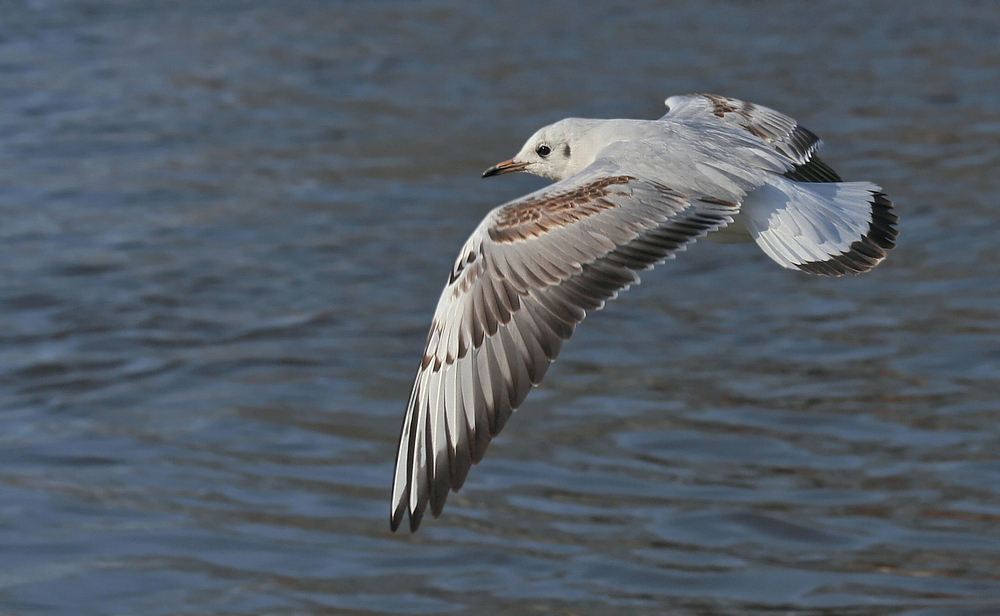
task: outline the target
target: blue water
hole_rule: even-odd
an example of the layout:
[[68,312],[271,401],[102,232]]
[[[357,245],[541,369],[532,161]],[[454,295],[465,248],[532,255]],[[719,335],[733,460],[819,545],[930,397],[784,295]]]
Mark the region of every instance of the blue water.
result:
[[[1000,271],[997,203],[1000,198],[1000,5],[991,2],[655,3],[244,2],[172,3],[35,0],[0,7],[0,614],[421,614],[982,615],[1000,612]],[[855,279],[824,279],[782,270],[753,246],[697,244],[586,322],[438,520],[426,520],[417,534],[388,532],[389,484],[400,421],[433,308],[459,246],[489,208],[544,184],[537,177],[478,178],[483,168],[513,155],[535,128],[565,116],[658,118],[665,96],[693,91],[722,93],[779,108],[825,138],[824,158],[846,178],[877,181],[900,212],[900,245],[877,270]]]

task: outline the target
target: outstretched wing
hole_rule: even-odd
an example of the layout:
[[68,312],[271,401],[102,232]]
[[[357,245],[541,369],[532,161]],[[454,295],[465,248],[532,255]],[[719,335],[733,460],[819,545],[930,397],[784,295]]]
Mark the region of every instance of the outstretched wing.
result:
[[598,310],[619,291],[639,281],[635,273],[669,257],[695,239],[730,222],[740,205],[703,196],[684,194],[654,181],[592,169],[492,210],[463,246],[436,309],[427,342],[408,405],[399,442],[392,496],[391,527],[395,531],[408,511],[411,530],[417,530],[428,502],[435,517],[440,514],[449,491],[460,489],[471,466],[481,459],[489,443],[544,373],[588,310]]
[[732,98],[711,94],[672,95],[665,102],[669,112],[661,119],[675,119],[687,116],[713,116],[745,130],[769,144],[778,152],[792,161],[795,167],[784,174],[790,179],[802,182],[838,182],[842,180],[834,170],[820,160],[815,153],[823,143],[816,135],[788,116],[767,107]]
[[884,259],[887,251],[895,246],[897,217],[889,200],[877,185],[866,182],[843,183],[839,175],[815,155],[822,143],[818,137],[791,118],[772,109],[735,99],[711,94],[671,96],[665,101],[669,111],[662,119],[715,118],[743,129],[767,143],[794,165],[784,176],[801,184],[772,182],[744,197],[740,221],[750,231],[750,235],[771,258],[783,266],[818,274],[837,276],[868,271]]

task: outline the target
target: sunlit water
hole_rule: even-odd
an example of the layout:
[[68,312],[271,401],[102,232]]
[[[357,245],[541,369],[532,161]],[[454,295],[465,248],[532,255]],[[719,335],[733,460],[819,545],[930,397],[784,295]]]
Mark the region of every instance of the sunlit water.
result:
[[[40,1],[0,6],[0,614],[227,614],[419,613],[991,615],[1000,604],[1000,266],[996,209],[1000,191],[1000,7],[992,2],[822,3],[612,3],[256,2],[169,3]],[[652,272],[605,311],[590,316],[439,520],[427,520],[416,535],[388,532],[389,483],[396,436],[433,307],[457,249],[487,209],[543,184],[535,177],[478,178],[482,168],[511,156],[536,127],[565,116],[658,118],[667,94],[716,91],[777,107],[827,139],[823,157],[845,177],[882,183],[901,213],[900,245],[883,265],[863,277],[832,280],[781,270],[754,247],[700,244]]]

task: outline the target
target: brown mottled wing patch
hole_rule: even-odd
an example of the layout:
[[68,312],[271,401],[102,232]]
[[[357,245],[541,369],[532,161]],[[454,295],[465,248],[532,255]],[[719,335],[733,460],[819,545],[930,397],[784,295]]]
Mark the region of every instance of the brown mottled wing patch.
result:
[[810,273],[833,276],[841,276],[848,273],[857,274],[865,272],[873,268],[887,256],[886,251],[894,247],[898,232],[895,226],[898,220],[897,215],[892,212],[892,204],[884,193],[878,192],[872,195],[872,204],[871,220],[868,231],[858,240],[852,243],[849,249],[824,261],[814,261],[796,265],[800,269]]
[[435,517],[441,512],[449,492],[460,489],[471,466],[482,458],[489,443],[545,372],[586,312],[599,309],[621,290],[639,281],[635,272],[672,256],[689,242],[730,222],[740,204],[681,193],[659,183],[626,176],[591,173],[574,177],[493,210],[464,245],[437,306],[421,364],[417,373],[401,431],[392,494],[391,527],[394,531],[408,514],[411,531],[418,527],[428,503]]
[[[693,94],[669,97],[665,102],[669,110],[664,119],[682,117],[686,115],[703,115],[708,114],[741,128],[770,144],[780,153],[793,161],[796,166],[807,166],[821,143],[820,139],[809,130],[801,126],[793,119],[770,108],[736,99],[712,94]],[[815,169],[809,168],[799,175],[815,178],[837,177],[835,172],[824,164],[818,163]],[[799,181],[840,181],[824,179],[812,179]]]
[[607,197],[614,193],[616,187],[625,185],[637,178],[627,176],[615,176],[597,180],[561,193],[549,194],[514,202],[501,207],[496,217],[495,223],[489,230],[490,238],[496,242],[509,242],[536,237],[553,229],[575,222],[604,210],[616,207]]

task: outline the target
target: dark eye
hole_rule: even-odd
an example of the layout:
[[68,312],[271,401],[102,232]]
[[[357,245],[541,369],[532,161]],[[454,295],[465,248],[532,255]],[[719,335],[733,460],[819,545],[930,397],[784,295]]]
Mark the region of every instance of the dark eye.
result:
[[548,146],[543,144],[536,147],[536,152],[539,156],[544,158],[548,156],[551,152],[551,148]]

